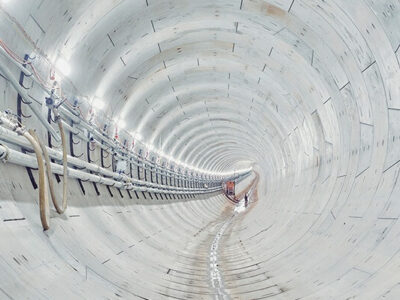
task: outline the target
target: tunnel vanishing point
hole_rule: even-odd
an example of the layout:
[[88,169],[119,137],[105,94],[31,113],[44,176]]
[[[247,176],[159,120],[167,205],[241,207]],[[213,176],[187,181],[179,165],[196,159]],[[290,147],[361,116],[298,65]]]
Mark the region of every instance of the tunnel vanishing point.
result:
[[400,2],[396,0],[29,0],[0,0],[0,299],[284,299],[292,300],[303,299],[400,299],[400,50]]

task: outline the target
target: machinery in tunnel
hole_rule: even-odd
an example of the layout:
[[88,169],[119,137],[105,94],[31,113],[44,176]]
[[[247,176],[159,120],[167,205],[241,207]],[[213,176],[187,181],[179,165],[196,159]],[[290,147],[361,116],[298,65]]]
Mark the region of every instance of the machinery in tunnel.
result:
[[227,181],[225,182],[224,183],[225,193],[229,196],[234,196],[235,194],[235,181]]
[[396,0],[168,0],[63,1],[45,0],[0,0],[0,299],[388,299],[400,299],[400,51],[400,3]]

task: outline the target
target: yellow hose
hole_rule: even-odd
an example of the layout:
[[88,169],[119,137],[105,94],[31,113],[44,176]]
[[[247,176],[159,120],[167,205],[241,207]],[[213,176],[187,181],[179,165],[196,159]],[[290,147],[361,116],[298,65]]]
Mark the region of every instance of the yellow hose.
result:
[[23,135],[30,143],[36,155],[38,167],[39,175],[39,199],[40,217],[43,229],[48,231],[49,227],[49,219],[48,215],[49,207],[45,178],[45,170],[44,166],[42,153],[41,148],[34,136],[37,136],[33,130],[29,130],[29,132],[24,131]]
[[62,140],[63,152],[63,168],[64,166],[63,175],[63,194],[62,209],[58,204],[54,188],[53,178],[52,176],[51,163],[49,155],[47,149],[43,144],[35,133],[31,134],[36,140],[40,147],[43,153],[45,159],[46,165],[46,169],[47,177],[49,185],[50,193],[54,207],[59,214],[63,214],[67,207],[67,179],[68,175],[67,162],[67,156],[66,149],[65,136],[61,122],[58,122]]

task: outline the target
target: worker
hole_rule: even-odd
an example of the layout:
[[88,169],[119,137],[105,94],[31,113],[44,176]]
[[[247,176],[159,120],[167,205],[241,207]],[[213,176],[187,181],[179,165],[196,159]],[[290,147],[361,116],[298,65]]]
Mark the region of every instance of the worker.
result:
[[248,205],[248,196],[246,192],[244,199],[245,197],[245,207],[249,206]]

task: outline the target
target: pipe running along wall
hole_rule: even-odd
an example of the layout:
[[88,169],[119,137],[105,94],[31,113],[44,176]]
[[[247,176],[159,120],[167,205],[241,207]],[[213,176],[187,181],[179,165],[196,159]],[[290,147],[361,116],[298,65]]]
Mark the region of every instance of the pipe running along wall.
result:
[[[67,134],[69,178],[68,183],[68,209],[63,216],[50,209],[51,228],[43,233],[38,213],[39,199],[34,187],[42,178],[29,145],[0,126],[0,159],[10,155],[10,160],[0,165],[0,239],[0,298],[21,299],[103,298],[152,299],[398,299],[400,295],[400,226],[398,220],[400,212],[400,103],[399,86],[400,7],[398,1],[294,0],[233,0],[178,1],[144,0],[90,1],[0,1],[0,110],[15,113],[25,128],[34,129],[42,143],[46,140],[55,175],[62,175],[61,144],[55,122],[47,123],[48,109],[44,101],[54,93]],[[249,193],[249,207],[240,210],[220,192],[219,182],[250,168],[254,171],[237,185],[238,193]],[[155,185],[167,185],[175,189],[205,188],[209,181],[213,193],[185,195],[159,192]],[[146,188],[124,189],[124,176],[149,184]],[[64,175],[54,178],[54,196],[62,200]],[[131,159],[125,167],[118,163],[123,157]],[[18,60],[26,54],[29,61]]]

